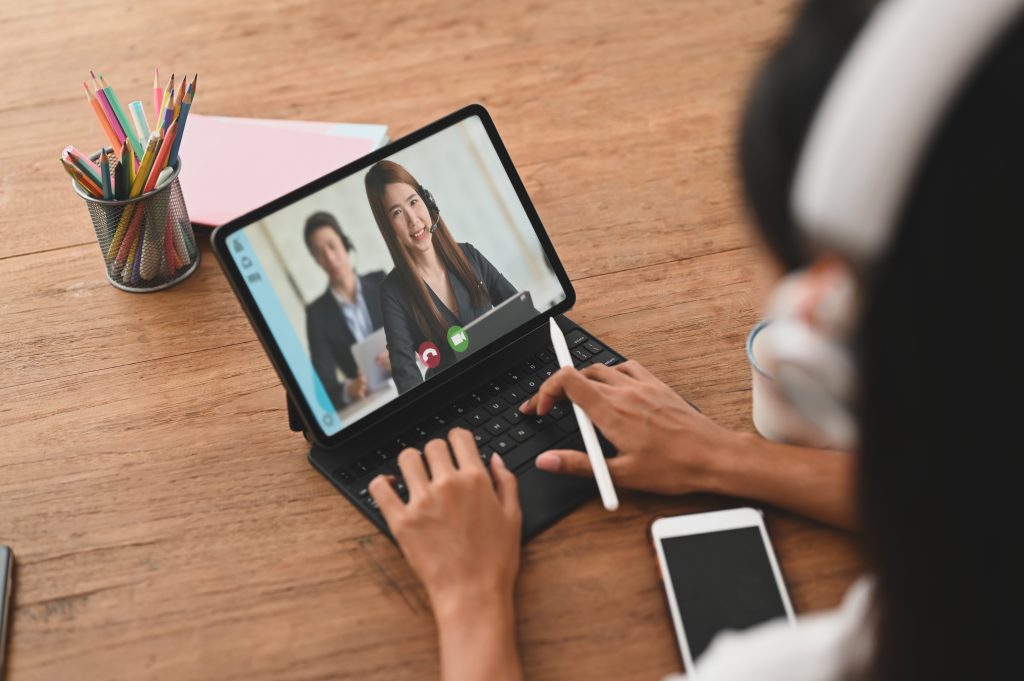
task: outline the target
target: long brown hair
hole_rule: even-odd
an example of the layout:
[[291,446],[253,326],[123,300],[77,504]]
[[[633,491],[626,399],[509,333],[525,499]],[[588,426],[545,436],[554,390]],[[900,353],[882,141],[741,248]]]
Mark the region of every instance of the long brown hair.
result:
[[432,243],[445,267],[451,269],[469,292],[474,306],[483,306],[490,300],[477,272],[473,268],[451,235],[435,204],[426,201],[423,187],[404,166],[385,159],[373,165],[365,178],[365,187],[369,204],[380,232],[387,245],[395,266],[395,270],[404,289],[412,294],[409,301],[416,324],[427,337],[439,342],[446,339],[448,326],[441,312],[433,302],[425,282],[415,271],[411,256],[399,241],[391,224],[384,202],[385,187],[389,184],[403,183],[411,186],[428,207],[431,220],[438,220],[437,230],[431,235]]

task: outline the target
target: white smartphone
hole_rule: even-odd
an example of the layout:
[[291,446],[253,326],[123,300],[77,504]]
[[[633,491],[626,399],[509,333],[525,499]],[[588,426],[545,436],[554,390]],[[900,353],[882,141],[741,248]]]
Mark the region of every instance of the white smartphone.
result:
[[760,511],[749,507],[660,518],[650,527],[683,664],[688,674],[695,678],[695,664],[717,634],[725,629],[741,630],[783,616],[792,624],[796,623],[793,611]]

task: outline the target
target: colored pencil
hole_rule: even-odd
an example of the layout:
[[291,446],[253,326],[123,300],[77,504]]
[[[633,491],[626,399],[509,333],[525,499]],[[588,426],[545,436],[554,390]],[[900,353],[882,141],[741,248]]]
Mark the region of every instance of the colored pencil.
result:
[[69,145],[62,152],[62,158],[72,163],[90,177],[98,186],[100,183],[100,167],[73,146]]
[[113,88],[107,84],[102,74],[99,74],[99,81],[107,98],[109,105],[120,124],[126,137],[130,142],[137,156],[142,156],[144,150],[142,145],[132,126],[129,118],[122,107]]
[[120,151],[118,155],[119,161],[116,171],[116,183],[115,194],[117,199],[122,200],[127,199],[130,189],[130,175],[129,170],[132,165],[132,154],[130,144],[124,143],[121,147]]
[[93,79],[95,96],[109,124],[118,137],[119,144],[125,142],[126,136],[119,120],[118,120],[111,107],[106,94],[99,84],[94,74],[90,70]]
[[133,147],[126,140],[126,145],[128,149],[129,158],[129,162],[126,169],[127,171],[128,186],[131,187],[134,182],[136,173],[140,162],[140,159],[135,155]]
[[101,186],[104,200],[110,200],[114,198],[111,184],[110,165],[107,148],[103,148],[100,153],[100,162]]
[[[132,220],[132,216],[138,205],[133,203],[127,206],[123,212],[107,253],[107,259],[109,260],[117,256],[117,262],[124,263],[122,255],[126,255],[125,249],[135,235],[126,233],[130,221],[133,226],[137,225],[137,220]],[[135,198],[141,194],[147,175],[155,157],[160,138],[159,131],[152,131],[142,160],[132,182],[128,198]]]
[[179,86],[175,93],[173,101],[174,105],[174,118],[177,119],[180,109],[182,99],[186,91],[187,83],[187,78],[183,77]]
[[156,185],[161,171],[166,167],[168,157],[175,142],[176,134],[178,130],[178,121],[173,121],[164,136],[149,173],[149,175],[144,186],[143,193],[151,191]]
[[102,198],[103,195],[102,190],[89,176],[82,172],[80,168],[68,160],[62,158],[61,161],[64,168],[76,183],[84,189],[88,193],[97,198]]
[[149,139],[150,131],[142,103],[139,99],[129,103],[129,107],[136,132],[140,139]]
[[178,158],[178,152],[183,135],[185,126],[192,102],[194,94],[194,89],[192,89],[185,94],[181,104],[181,108],[177,122],[178,126],[178,132],[168,160],[168,166],[173,167],[176,165]]
[[173,110],[173,99],[175,84],[175,77],[173,72],[165,89],[161,109],[161,113],[157,121],[157,123],[162,130],[166,129],[166,125],[169,125],[168,115],[167,112],[169,107]]
[[154,68],[153,93],[153,99],[154,107],[153,111],[154,115],[154,121],[159,123],[161,108],[161,104],[163,97],[163,90],[159,83],[159,72],[158,68]]
[[83,86],[87,94],[87,99],[102,127],[105,135],[110,143],[116,148],[120,146],[121,142],[116,132],[115,132],[106,116],[100,103],[97,98],[89,88],[87,83],[83,81]]

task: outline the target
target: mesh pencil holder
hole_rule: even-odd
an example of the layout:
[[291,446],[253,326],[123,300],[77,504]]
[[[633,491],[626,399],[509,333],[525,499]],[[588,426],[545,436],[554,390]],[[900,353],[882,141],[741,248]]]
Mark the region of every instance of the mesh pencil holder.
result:
[[95,198],[73,180],[73,188],[86,202],[106,268],[107,278],[117,288],[131,292],[149,292],[165,289],[185,279],[197,269],[200,256],[185,204],[178,177],[182,163],[179,156],[169,178],[152,190],[133,199],[121,200],[104,200]]

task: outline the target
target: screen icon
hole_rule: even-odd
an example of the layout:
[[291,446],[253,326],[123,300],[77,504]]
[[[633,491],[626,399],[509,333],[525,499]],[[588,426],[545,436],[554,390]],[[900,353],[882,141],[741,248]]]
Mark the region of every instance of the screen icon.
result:
[[438,347],[429,341],[424,341],[419,347],[417,355],[420,362],[429,369],[436,368],[440,363],[440,353]]
[[465,351],[469,346],[468,332],[461,327],[456,325],[448,329],[447,336],[448,342],[453,350],[460,353]]

